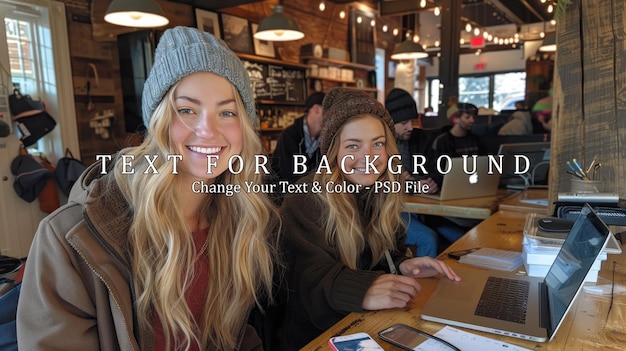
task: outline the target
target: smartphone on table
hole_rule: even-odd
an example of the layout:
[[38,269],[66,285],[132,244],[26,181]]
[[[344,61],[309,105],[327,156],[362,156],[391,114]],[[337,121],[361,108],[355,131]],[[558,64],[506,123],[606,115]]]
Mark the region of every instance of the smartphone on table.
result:
[[328,343],[331,349],[335,351],[347,351],[370,350],[376,350],[385,351],[369,334],[362,332],[356,333],[347,335],[332,337]]
[[[405,350],[415,351],[428,350],[433,350],[436,346],[436,350],[447,351],[460,351],[458,348],[444,340],[427,333],[404,324],[395,324],[378,333],[378,335],[381,339]],[[421,344],[429,340],[437,345],[424,345],[420,347]]]

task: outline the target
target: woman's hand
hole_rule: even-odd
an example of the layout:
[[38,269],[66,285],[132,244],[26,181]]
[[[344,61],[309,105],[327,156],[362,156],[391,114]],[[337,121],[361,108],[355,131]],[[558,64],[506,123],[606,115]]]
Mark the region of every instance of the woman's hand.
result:
[[399,267],[401,273],[406,276],[418,278],[432,277],[438,274],[442,274],[451,280],[460,281],[461,277],[456,274],[447,264],[442,261],[434,259],[430,257],[416,257],[403,261]]
[[404,308],[410,300],[421,290],[421,286],[413,277],[390,274],[383,274],[376,279],[368,289],[362,303],[362,308],[366,310],[377,310],[393,308]]

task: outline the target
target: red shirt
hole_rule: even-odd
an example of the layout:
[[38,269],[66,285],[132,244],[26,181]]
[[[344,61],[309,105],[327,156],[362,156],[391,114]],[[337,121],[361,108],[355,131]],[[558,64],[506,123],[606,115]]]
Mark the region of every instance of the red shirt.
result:
[[[196,273],[190,287],[185,293],[185,298],[195,320],[201,323],[203,320],[203,310],[206,297],[208,282],[208,261],[205,251],[202,255],[195,260],[194,267]],[[154,331],[154,351],[165,350],[165,337],[162,324],[159,318],[153,317]],[[208,232],[208,228],[206,228],[192,233],[197,251],[200,251],[207,238]],[[199,351],[198,347],[193,341],[188,350]]]

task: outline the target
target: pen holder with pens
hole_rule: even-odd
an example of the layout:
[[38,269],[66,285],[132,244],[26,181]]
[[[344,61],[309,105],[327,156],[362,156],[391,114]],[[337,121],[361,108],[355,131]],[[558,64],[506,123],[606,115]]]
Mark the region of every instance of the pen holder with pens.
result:
[[574,193],[598,193],[604,191],[603,181],[599,180],[586,180],[575,178],[571,178],[570,191]]
[[596,162],[599,156],[597,154],[593,159],[589,167],[585,168],[578,162],[576,158],[566,162],[569,169],[567,172],[573,176],[571,179],[570,191],[574,193],[599,193],[604,191],[604,182],[598,179],[597,174],[602,164]]

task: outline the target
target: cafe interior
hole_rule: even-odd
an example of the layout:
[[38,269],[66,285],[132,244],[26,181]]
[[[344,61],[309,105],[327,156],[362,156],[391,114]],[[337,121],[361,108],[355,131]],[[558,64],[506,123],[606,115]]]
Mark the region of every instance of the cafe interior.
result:
[[[626,47],[626,4],[620,0],[294,0],[57,0],[0,0],[0,7],[7,29],[0,56],[4,102],[16,89],[44,101],[57,126],[25,150],[36,156],[43,155],[54,164],[68,154],[88,165],[96,162],[96,155],[111,154],[142,141],[141,90],[149,70],[155,45],[165,29],[181,25],[199,28],[224,40],[248,68],[257,104],[258,134],[270,155],[282,131],[305,112],[305,100],[311,93],[339,87],[365,91],[384,104],[386,95],[396,87],[411,93],[421,117],[412,124],[421,137],[420,151],[450,123],[446,114],[450,97],[475,105],[478,111],[472,131],[484,142],[488,155],[506,152],[529,155],[531,166],[525,174],[503,175],[493,196],[445,201],[406,196],[405,211],[429,215],[472,219],[479,223],[438,255],[453,267],[459,263],[447,253],[481,246],[521,252],[529,221],[542,217],[564,217],[590,203],[619,240],[616,248],[601,263],[592,282],[587,282],[566,317],[556,338],[546,343],[460,328],[483,337],[533,350],[621,350],[626,340],[624,321],[626,310],[626,265],[619,235],[626,225]],[[15,193],[8,165],[23,146],[18,126],[11,122],[8,103],[0,102],[0,112],[11,133],[0,139],[0,158],[2,177],[0,212],[0,255],[25,258],[39,221],[48,214],[41,210],[39,201],[26,202]],[[379,338],[377,333],[392,324],[403,323],[435,335],[445,324],[419,319],[420,313],[438,283],[433,279],[423,283],[423,293],[401,311],[352,313],[307,345],[303,350],[323,350],[331,337],[366,332],[387,350],[400,350]],[[498,131],[511,117],[519,100],[532,116],[532,131],[523,135],[498,135]],[[569,166],[578,161],[584,177]],[[59,207],[68,199],[59,192]]]

